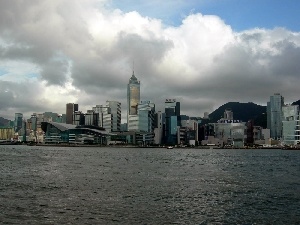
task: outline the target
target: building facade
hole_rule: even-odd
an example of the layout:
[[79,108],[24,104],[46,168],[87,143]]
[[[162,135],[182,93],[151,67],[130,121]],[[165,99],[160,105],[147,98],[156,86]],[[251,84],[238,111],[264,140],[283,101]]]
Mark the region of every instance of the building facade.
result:
[[127,107],[128,105],[127,114],[127,121],[128,131],[132,130],[136,130],[138,124],[136,124],[136,122],[138,119],[137,115],[138,113],[138,105],[140,101],[140,82],[135,76],[133,71],[133,73],[131,77],[127,86]]
[[117,101],[106,101],[106,105],[97,105],[93,108],[93,112],[98,115],[98,117],[97,126],[102,127],[109,132],[113,132],[112,131],[116,132],[121,130],[121,103]]
[[177,144],[177,134],[178,126],[180,126],[179,122],[180,112],[180,102],[176,102],[176,99],[166,99],[165,102],[165,117],[164,136],[164,143],[166,144],[173,145]]
[[91,110],[87,110],[87,113],[86,113],[84,118],[85,122],[84,124],[87,125],[98,126],[99,122],[99,113],[94,112],[96,111]]
[[282,112],[283,116],[282,123],[282,144],[291,146],[296,145],[300,142],[300,129],[299,110],[299,106],[297,105],[287,105],[282,107]]
[[214,123],[214,128],[215,138],[222,140],[225,145],[231,145],[235,147],[243,147],[246,137],[246,132],[247,128],[245,122],[242,122],[238,120],[221,120],[220,122],[216,123]]
[[144,132],[154,132],[154,124],[155,108],[155,104],[150,101],[141,101],[138,105],[138,130]]
[[84,125],[85,123],[85,114],[80,111],[77,111],[73,113],[73,117],[72,122],[73,120],[72,124],[77,126]]
[[74,113],[78,111],[78,104],[71,103],[67,103],[69,104],[66,104],[66,123],[69,124],[73,124],[74,118]]
[[14,127],[14,131],[17,132],[22,128],[23,116],[23,114],[21,113],[15,113]]
[[4,140],[8,141],[13,140],[15,132],[14,134],[14,128],[12,127],[1,127],[0,130],[0,140]]
[[233,112],[230,110],[226,109],[224,113],[224,118],[222,118],[216,123],[210,123],[206,125],[205,124],[205,129],[204,133],[205,135],[204,140],[201,141],[202,145],[211,145],[209,144],[217,145],[225,147],[235,147],[240,148],[244,147],[245,142],[247,135],[247,128],[246,123],[239,120],[234,120],[233,117]]
[[158,145],[162,144],[163,140],[163,130],[165,119],[165,114],[160,111],[159,110],[156,114],[155,112],[154,127],[154,142],[157,146]]
[[270,134],[273,139],[277,140],[281,139],[282,135],[282,108],[284,104],[284,98],[278,93],[276,93],[272,96],[270,96],[270,101],[267,105],[267,115],[269,119],[268,120],[268,127],[270,130]]
[[198,123],[199,125],[200,121],[202,121],[197,118],[189,117],[190,118],[184,118],[187,116],[180,116],[185,119],[181,119],[180,128],[180,134],[178,138],[178,144],[185,145],[198,145],[199,138],[198,140],[199,133],[198,135],[199,129]]
[[[106,101],[106,107],[110,109],[108,114],[104,117],[103,123],[106,124],[104,128],[108,131],[120,131],[121,129],[121,103],[116,101]],[[110,128],[108,128],[109,126],[110,124]]]
[[103,114],[107,113],[108,109],[108,107],[106,106],[100,105],[97,105],[91,109],[95,112],[94,113],[98,114],[98,122],[97,126],[99,127],[103,127]]
[[45,134],[44,143],[49,144],[96,144],[107,145],[107,139],[111,134],[106,131],[102,128],[89,125],[77,126],[77,125],[61,123],[51,122],[42,122],[41,127]]

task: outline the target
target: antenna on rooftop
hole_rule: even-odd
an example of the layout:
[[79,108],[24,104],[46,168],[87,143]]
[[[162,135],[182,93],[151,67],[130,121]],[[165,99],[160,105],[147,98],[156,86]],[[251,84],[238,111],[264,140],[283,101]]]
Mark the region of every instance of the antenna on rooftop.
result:
[[132,68],[133,74],[134,76],[134,59],[133,61]]

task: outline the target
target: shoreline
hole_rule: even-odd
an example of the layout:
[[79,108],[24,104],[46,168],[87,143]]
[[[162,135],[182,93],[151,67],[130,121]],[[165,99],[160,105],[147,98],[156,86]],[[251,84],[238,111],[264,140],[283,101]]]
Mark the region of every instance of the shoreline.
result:
[[[43,146],[64,147],[96,147],[117,148],[162,148],[167,149],[168,146],[146,146],[126,145],[110,145],[90,144],[71,144],[67,143],[55,144],[33,143],[12,142],[1,142],[0,145],[17,145],[38,146]],[[290,147],[289,148],[285,147],[270,147],[252,148],[248,147],[238,148],[222,148],[215,146],[203,146],[185,147],[177,146],[179,147],[174,146],[173,149],[220,149],[225,150],[229,149],[250,150],[268,150],[272,149],[291,150],[300,150],[300,148],[296,148]]]

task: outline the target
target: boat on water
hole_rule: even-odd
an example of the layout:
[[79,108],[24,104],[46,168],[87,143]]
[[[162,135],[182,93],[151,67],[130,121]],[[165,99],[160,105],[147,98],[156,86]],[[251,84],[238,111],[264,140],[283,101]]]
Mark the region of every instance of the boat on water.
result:
[[167,146],[167,149],[173,149],[173,146]]

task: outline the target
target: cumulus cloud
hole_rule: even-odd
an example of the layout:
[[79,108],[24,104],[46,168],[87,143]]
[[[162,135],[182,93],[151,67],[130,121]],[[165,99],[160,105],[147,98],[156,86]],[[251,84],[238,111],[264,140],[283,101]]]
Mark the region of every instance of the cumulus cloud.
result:
[[86,1],[76,0],[71,2],[66,0],[54,0],[52,1],[0,1],[0,115],[10,118],[16,112],[23,112],[28,116],[33,112],[51,111],[61,113],[65,113],[65,104],[69,102],[78,102],[80,110],[84,111],[97,104],[105,104],[106,100],[119,100],[122,104],[123,119],[125,118],[126,108],[127,83],[134,69],[136,75],[141,82],[141,98],[153,101],[157,106],[157,110],[163,110],[164,98],[175,98],[181,102],[182,113],[192,116],[202,116],[205,111],[210,112],[228,101],[253,102],[265,105],[272,93],[279,92],[284,95],[286,100],[291,102],[299,99],[299,92],[296,81],[300,74],[300,69],[298,61],[300,54],[300,33],[290,31],[283,28],[275,28],[271,30],[259,28],[236,32],[218,16],[197,14],[191,14],[185,17],[179,26],[170,26],[155,18],[144,17],[136,11],[125,13],[118,9],[106,8],[108,2],[92,0]]

